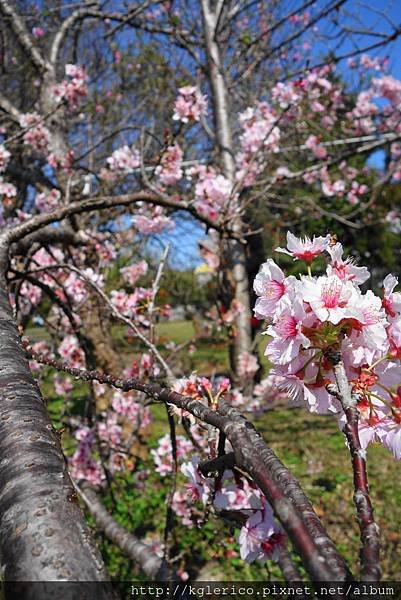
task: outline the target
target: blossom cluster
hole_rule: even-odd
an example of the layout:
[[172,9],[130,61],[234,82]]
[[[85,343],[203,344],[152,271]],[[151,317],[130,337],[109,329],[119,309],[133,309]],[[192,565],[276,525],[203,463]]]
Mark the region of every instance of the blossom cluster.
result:
[[70,64],[67,64],[65,68],[66,79],[55,85],[52,91],[54,99],[58,102],[65,101],[70,109],[74,110],[78,107],[81,100],[86,97],[88,92],[87,85],[88,76],[85,70],[82,66]]
[[50,131],[43,123],[43,118],[36,112],[22,114],[20,118],[20,126],[26,130],[23,135],[24,144],[31,146],[35,150],[39,153],[43,154],[47,154],[49,150],[50,138]]
[[140,153],[135,149],[131,149],[129,146],[125,145],[117,149],[113,152],[111,156],[107,158],[107,161],[109,169],[119,174],[127,174],[131,173],[140,166]]
[[[265,497],[254,483],[242,476],[226,469],[219,480],[204,477],[199,470],[200,456],[194,456],[195,447],[206,455],[213,446],[212,440],[197,424],[196,419],[187,411],[169,404],[169,411],[178,416],[180,420],[186,419],[190,427],[190,440],[180,435],[176,437],[177,461],[180,465],[181,473],[189,480],[184,488],[180,487],[176,490],[173,497],[172,508],[186,526],[192,527],[202,522],[202,513],[201,506],[212,506],[215,511],[231,511],[235,515],[240,527],[238,539],[241,558],[247,561],[275,559],[283,539],[281,531],[273,518],[273,512]],[[174,391],[210,406],[214,407],[223,393],[231,404],[230,381],[224,378],[214,382],[193,373],[190,377],[178,379],[173,386]],[[158,447],[151,451],[157,472],[163,477],[173,472],[173,450],[170,436],[166,434],[159,440]],[[230,452],[231,446],[226,441],[226,450]],[[242,357],[246,362],[250,357]]]
[[161,163],[156,168],[155,173],[163,185],[172,185],[179,181],[183,176],[182,164],[183,152],[177,142],[173,145],[169,146],[161,158]]
[[[359,428],[361,442],[364,448],[372,441],[379,441],[397,457],[401,458],[401,306],[401,293],[393,291],[399,281],[391,274],[385,278],[381,297],[370,290],[362,293],[361,286],[370,276],[367,268],[356,265],[352,258],[343,258],[342,245],[329,236],[301,240],[288,232],[287,247],[276,250],[306,263],[309,274],[298,277],[286,275],[272,258],[264,263],[254,282],[254,288],[257,295],[255,314],[257,318],[266,320],[269,324],[265,332],[271,338],[265,353],[274,366],[273,373],[280,378],[279,388],[287,391],[292,399],[305,405],[311,412],[336,414],[341,427],[344,423],[344,414],[339,400],[328,392],[327,386],[336,382],[330,355],[334,350],[341,355],[360,415]],[[313,276],[311,269],[315,259],[323,255],[328,263],[324,273]]]
[[179,490],[173,496],[173,508],[181,518],[184,524],[190,527],[196,525],[199,519],[199,514],[194,507],[194,503],[200,502],[205,506],[211,503],[216,512],[223,511],[232,512],[242,526],[238,538],[241,558],[249,563],[258,560],[277,559],[278,553],[284,538],[280,528],[273,518],[273,510],[257,486],[252,482],[230,470],[226,470],[216,484],[213,479],[204,477],[199,470],[199,457],[194,456],[190,462],[184,462],[181,466],[181,473],[190,480],[186,485],[186,493]]
[[184,123],[187,123],[191,121],[199,121],[202,115],[205,115],[207,111],[207,99],[196,86],[185,86],[178,89],[178,95],[175,101],[173,119],[178,120]]
[[187,171],[188,178],[196,177],[194,205],[200,214],[216,222],[220,215],[228,210],[229,203],[232,198],[232,185],[228,179],[223,175],[219,173],[213,168],[201,165]]

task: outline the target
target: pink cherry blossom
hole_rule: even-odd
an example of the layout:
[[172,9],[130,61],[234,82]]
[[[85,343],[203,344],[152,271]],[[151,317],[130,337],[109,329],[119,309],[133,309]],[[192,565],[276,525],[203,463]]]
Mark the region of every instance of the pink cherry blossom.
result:
[[266,503],[262,510],[256,511],[247,521],[244,527],[242,527],[239,536],[238,541],[240,545],[240,554],[242,559],[249,563],[258,560],[263,560],[276,558],[280,547],[284,540],[284,538],[280,530],[273,520],[273,513],[271,507]]
[[35,112],[27,113],[20,117],[20,126],[27,130],[23,136],[24,143],[31,146],[38,152],[42,154],[47,154],[49,149],[50,139],[50,132],[44,124],[40,115]]
[[332,246],[329,245],[326,250],[331,257],[331,261],[327,268],[327,275],[336,275],[339,279],[351,281],[357,284],[362,284],[370,277],[370,273],[366,267],[358,267],[350,256],[345,259],[342,258],[343,252],[343,246],[339,243],[337,243]]
[[354,289],[351,283],[341,280],[335,274],[328,277],[325,276],[315,279],[304,277],[302,280],[302,297],[304,301],[308,303],[319,320],[323,322],[328,321],[334,324],[339,323],[342,319],[351,318],[355,315],[355,310],[349,305],[349,301],[352,295]]
[[182,162],[183,152],[178,143],[176,143],[168,147],[161,159],[161,164],[157,166],[155,173],[163,185],[173,185],[179,181],[183,177]]
[[79,345],[78,338],[74,335],[67,335],[62,342],[58,347],[58,352],[61,357],[69,364],[73,367],[77,368],[81,368],[85,366],[84,354],[82,350]]
[[232,185],[228,179],[222,175],[216,173],[212,168],[204,171],[200,172],[198,181],[195,186],[195,205],[199,213],[213,220],[217,220],[221,212],[224,211],[231,197]]
[[196,86],[185,86],[178,89],[178,95],[175,102],[173,120],[179,120],[184,123],[188,123],[190,121],[199,121],[203,115],[206,115],[207,111],[207,99]]
[[67,64],[65,68],[65,72],[68,78],[55,85],[52,91],[54,99],[58,102],[65,101],[70,109],[74,110],[78,108],[80,102],[87,96],[88,90],[86,83],[88,79],[88,76],[84,68],[81,66],[71,64]]
[[298,356],[301,346],[305,349],[309,348],[310,344],[310,340],[302,333],[302,328],[305,317],[305,311],[302,304],[299,300],[290,301],[289,298],[284,298],[279,317],[273,325],[269,326],[265,332],[274,339],[268,345],[264,354],[275,364],[286,364]]
[[56,189],[53,189],[49,192],[45,192],[37,194],[35,198],[35,204],[40,212],[49,212],[55,209],[59,206],[61,195],[60,191]]
[[326,158],[327,155],[327,151],[324,146],[321,145],[318,138],[314,135],[310,135],[305,142],[305,144],[306,148],[310,149],[316,157],[317,158],[322,159]]
[[13,184],[6,182],[4,182],[0,177],[0,196],[4,196],[8,198],[16,197],[17,193],[17,189]]
[[248,352],[244,351],[239,355],[238,362],[238,374],[242,377],[248,378],[253,376],[259,368],[257,357],[253,355]]
[[298,238],[290,232],[287,233],[287,249],[280,248],[276,248],[276,251],[287,254],[294,257],[294,260],[303,260],[309,263],[313,261],[316,257],[326,251],[330,243],[331,238],[330,234],[324,237],[315,237],[311,240],[307,236],[304,239]]
[[46,32],[45,31],[42,27],[33,27],[32,30],[33,37],[40,38],[44,36]]
[[148,266],[147,261],[143,260],[138,263],[134,263],[128,266],[121,269],[121,273],[126,282],[130,284],[131,286],[135,286],[136,282],[141,276],[146,274],[148,270]]
[[205,504],[207,503],[210,494],[212,490],[211,485],[211,481],[202,476],[198,468],[199,461],[199,457],[193,457],[190,462],[182,463],[180,470],[184,476],[190,479],[190,483],[185,486],[190,497],[193,502],[198,500]]
[[141,163],[140,158],[140,153],[135,149],[131,149],[126,145],[122,147],[115,150],[112,154],[107,160],[108,165],[111,171],[114,171],[120,174],[127,174],[132,173],[135,169],[139,168]]
[[268,259],[261,267],[254,281],[253,287],[258,297],[254,309],[256,318],[266,319],[274,316],[281,308],[282,300],[286,294],[292,294],[296,279],[292,276],[286,278],[283,272],[277,264],[272,259]]
[[397,314],[401,312],[401,293],[392,291],[398,284],[398,279],[390,273],[385,278],[383,282],[383,296],[382,305],[389,317],[394,318]]

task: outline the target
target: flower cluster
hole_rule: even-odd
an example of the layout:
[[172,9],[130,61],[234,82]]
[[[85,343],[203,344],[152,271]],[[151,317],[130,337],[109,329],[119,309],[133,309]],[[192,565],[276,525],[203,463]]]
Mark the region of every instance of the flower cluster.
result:
[[112,154],[107,160],[108,166],[110,170],[115,172],[119,174],[127,174],[131,173],[140,166],[140,155],[138,151],[130,148],[126,145],[122,147],[115,150]]
[[23,135],[24,144],[29,145],[41,154],[47,154],[49,150],[50,136],[50,132],[47,127],[43,123],[43,119],[38,113],[34,112],[30,113],[27,113],[21,116],[20,121],[20,126],[26,130]]
[[53,97],[58,102],[65,101],[70,109],[74,110],[78,107],[81,100],[86,97],[88,92],[87,85],[88,76],[84,68],[80,66],[71,64],[66,64],[65,71],[67,78],[62,81],[53,88]]
[[182,164],[183,152],[177,142],[173,145],[169,146],[161,158],[161,164],[157,166],[155,173],[163,185],[172,185],[179,181],[183,176],[183,171],[181,167]]
[[85,365],[85,361],[84,354],[75,335],[66,335],[58,348],[58,354],[71,366],[75,368],[83,368]]
[[128,266],[122,268],[120,272],[124,279],[129,285],[134,286],[139,278],[147,273],[148,269],[148,263],[144,260],[142,260],[138,263],[134,263]]
[[194,86],[185,86],[178,89],[178,96],[175,102],[173,119],[186,123],[190,121],[199,121],[202,115],[205,115],[207,111],[207,100],[206,96],[202,94],[198,88]]
[[171,218],[165,215],[165,209],[161,206],[153,206],[143,211],[141,206],[141,213],[134,216],[133,221],[136,228],[141,234],[146,235],[157,234],[168,228],[170,229],[174,228],[175,224]]
[[198,212],[202,215],[214,221],[218,220],[220,214],[227,210],[228,205],[232,195],[232,185],[226,177],[218,173],[211,167],[206,168],[202,165],[188,171],[188,177],[197,176],[197,181],[195,185],[195,200],[194,204]]
[[[391,274],[384,279],[383,296],[379,297],[370,290],[363,294],[360,287],[370,276],[366,267],[358,267],[351,258],[343,258],[343,247],[329,236],[301,240],[287,233],[287,248],[277,250],[307,263],[308,275],[286,277],[278,265],[271,259],[264,263],[254,282],[254,288],[258,297],[255,308],[255,317],[267,320],[269,324],[265,332],[271,339],[265,353],[274,366],[273,373],[281,377],[280,388],[287,391],[291,398],[305,404],[311,412],[323,413],[332,412],[337,414],[340,424],[343,424],[344,417],[340,401],[329,393],[327,386],[334,383],[333,365],[330,357],[333,350],[341,355],[360,414],[359,424],[361,440],[364,447],[373,440],[378,440],[397,457],[401,458],[401,334],[401,293],[393,291],[399,281]],[[311,267],[314,259],[323,254],[327,260],[326,273],[312,277]]]
[[174,494],[173,507],[186,525],[190,526],[195,524],[197,515],[193,502],[200,502],[204,505],[211,503],[216,511],[231,511],[242,524],[238,538],[241,558],[249,563],[258,560],[276,559],[280,548],[284,540],[283,534],[273,517],[273,512],[267,500],[254,483],[230,470],[225,470],[216,487],[213,479],[205,478],[199,471],[199,457],[193,457],[191,462],[181,464],[181,472],[190,480],[186,487],[186,496],[181,490]]
[[35,198],[35,204],[40,212],[49,212],[55,209],[59,206],[60,202],[61,195],[60,191],[56,189],[53,189],[49,192],[45,192],[37,194]]
[[96,437],[93,430],[85,426],[86,427],[79,427],[75,433],[75,437],[78,442],[78,446],[72,457],[69,460],[69,464],[71,475],[77,481],[83,480],[87,481],[93,485],[99,485],[105,476],[99,460],[93,458],[92,453],[96,443]]

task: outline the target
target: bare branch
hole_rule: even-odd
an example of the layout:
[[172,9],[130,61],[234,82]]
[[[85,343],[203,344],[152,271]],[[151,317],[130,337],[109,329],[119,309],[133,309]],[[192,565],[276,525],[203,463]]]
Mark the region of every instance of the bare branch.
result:
[[9,21],[10,25],[22,47],[34,65],[42,72],[49,70],[50,66],[33,42],[31,38],[24,22],[14,9],[11,3],[6,0],[0,0],[0,12],[2,12],[4,17]]
[[168,577],[168,572],[167,565],[164,560],[158,557],[151,547],[144,543],[132,533],[117,523],[104,507],[96,492],[87,486],[77,488],[79,494],[94,518],[98,526],[110,541],[123,551],[126,556],[139,565],[146,575],[153,580],[166,580]]

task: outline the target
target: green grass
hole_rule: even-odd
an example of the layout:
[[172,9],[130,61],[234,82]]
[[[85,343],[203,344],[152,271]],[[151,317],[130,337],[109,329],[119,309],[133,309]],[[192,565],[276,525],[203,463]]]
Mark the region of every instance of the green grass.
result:
[[191,321],[171,321],[173,322],[166,321],[156,324],[156,333],[160,336],[173,341],[179,344],[186,341],[194,336],[195,332],[193,325]]

